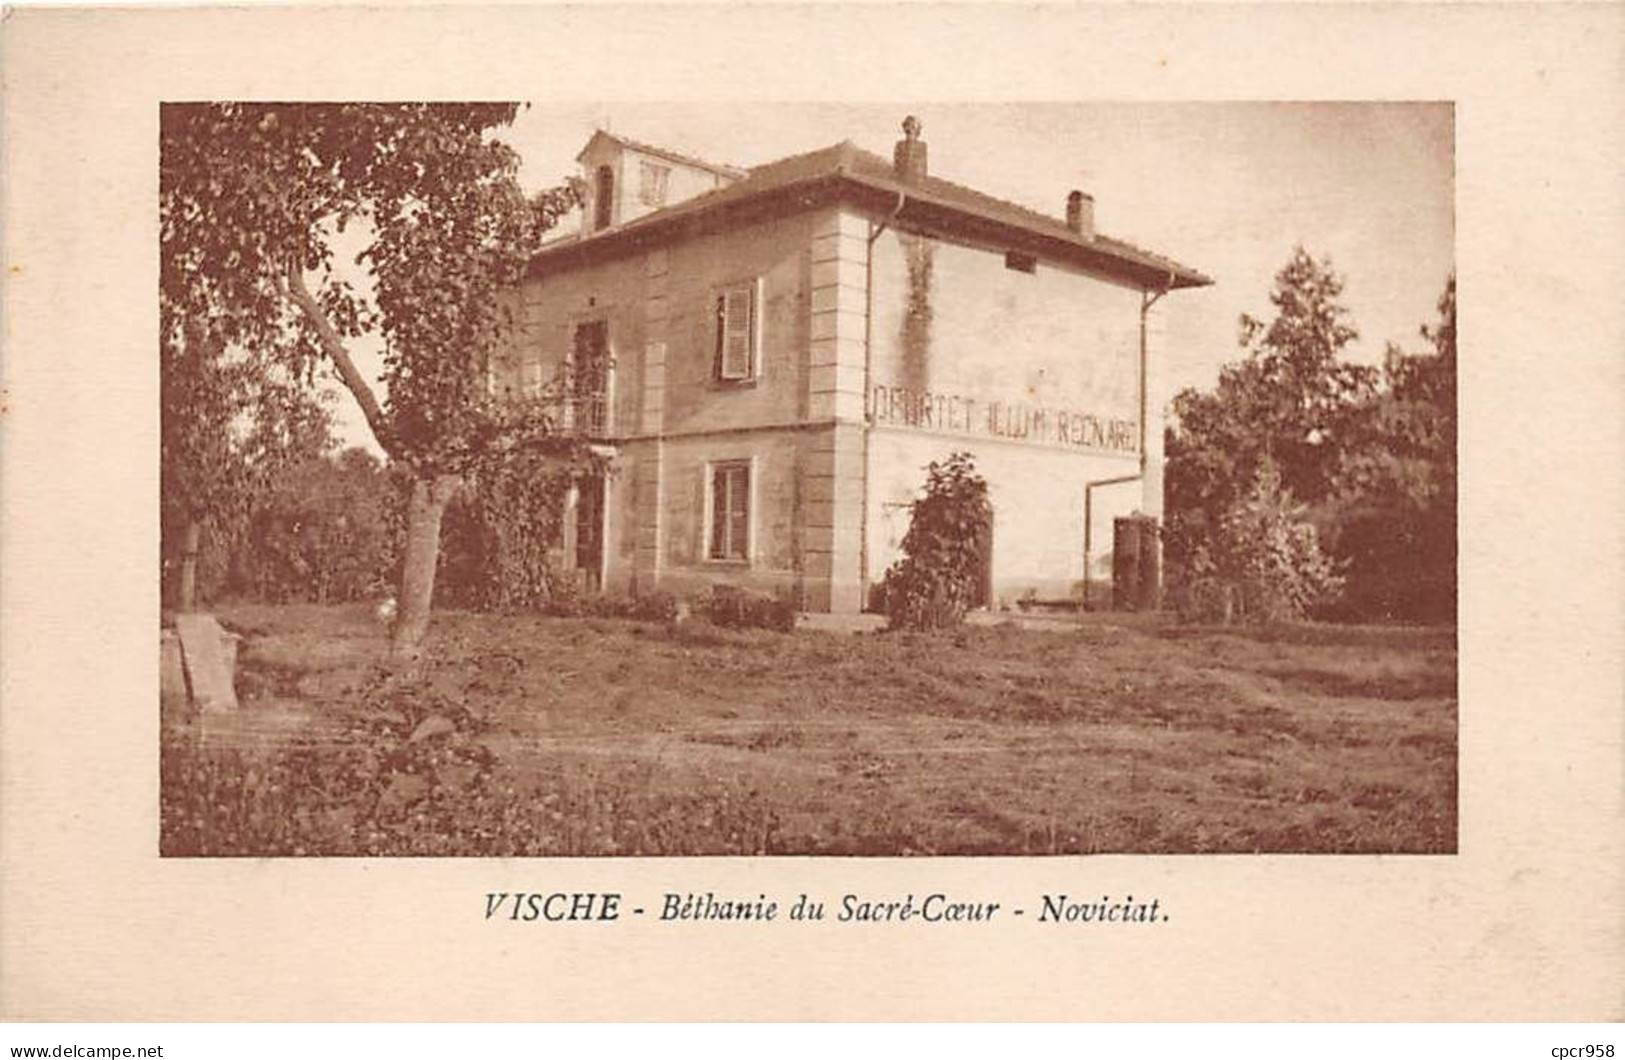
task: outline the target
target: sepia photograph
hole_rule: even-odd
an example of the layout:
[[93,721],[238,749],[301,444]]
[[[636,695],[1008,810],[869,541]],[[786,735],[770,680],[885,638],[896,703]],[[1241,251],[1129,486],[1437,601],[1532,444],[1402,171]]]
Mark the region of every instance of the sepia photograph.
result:
[[[0,1051],[450,1052],[555,1041],[552,1022],[635,1020],[671,1050],[664,1021],[852,1021],[869,1052],[874,1021],[946,1022],[954,1046],[1012,1051],[1011,1024],[1077,1021],[1089,1045],[1164,1022],[1196,1035],[1170,1048],[1270,1050],[1259,1020],[1319,1033],[1283,1048],[1351,1055],[1428,1050],[1427,1022],[1462,1050],[1461,1021],[1617,1020],[1625,993],[1622,487],[1625,216],[1618,7],[1589,5],[579,4],[8,9],[0,27],[0,614]],[[1490,1051],[1557,1057],[1608,1047],[1608,1028],[1483,1025]]]
[[158,119],[161,402],[160,851],[163,857],[1242,854],[1454,854],[1457,848],[1455,112],[1451,103],[313,103],[164,101]]

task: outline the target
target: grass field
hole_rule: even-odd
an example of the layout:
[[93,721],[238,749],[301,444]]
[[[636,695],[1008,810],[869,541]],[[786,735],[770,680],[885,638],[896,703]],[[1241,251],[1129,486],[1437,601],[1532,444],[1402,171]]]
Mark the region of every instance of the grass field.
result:
[[165,854],[1034,854],[1108,852],[1453,852],[1456,839],[1456,649],[1450,629],[1303,626],[1247,632],[1088,616],[1064,631],[981,625],[945,635],[738,632],[690,622],[675,627],[618,620],[439,613],[421,673],[393,674],[378,665],[384,637],[365,607],[247,606],[221,609],[222,620],[245,635],[237,677],[244,708],[233,718],[198,720],[166,709]]

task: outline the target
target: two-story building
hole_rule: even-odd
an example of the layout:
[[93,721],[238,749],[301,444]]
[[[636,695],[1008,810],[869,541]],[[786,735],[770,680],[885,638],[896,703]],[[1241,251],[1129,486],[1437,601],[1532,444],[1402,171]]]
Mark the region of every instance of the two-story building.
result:
[[[846,142],[748,169],[721,166],[598,131],[579,155],[587,191],[580,233],[543,248],[521,292],[523,327],[495,379],[515,392],[534,392],[570,372],[570,422],[613,449],[612,472],[602,481],[582,483],[571,499],[565,553],[590,583],[614,591],[692,593],[719,582],[791,595],[808,610],[856,611],[895,559],[928,462],[965,449],[989,484],[993,518],[985,583],[992,602],[1079,597],[1090,561],[1101,569],[1113,515],[1161,512],[1160,421],[1146,399],[1158,330],[1153,306],[1168,291],[1211,283],[1199,271],[1095,232],[1091,197],[1074,190],[1057,219],[930,175],[919,123],[910,117],[890,161]],[[1086,506],[1097,524],[1086,534]]]

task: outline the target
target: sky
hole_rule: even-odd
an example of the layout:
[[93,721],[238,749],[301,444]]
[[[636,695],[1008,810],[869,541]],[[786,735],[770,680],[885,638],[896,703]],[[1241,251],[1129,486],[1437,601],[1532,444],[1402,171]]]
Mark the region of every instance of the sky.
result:
[[[1183,386],[1212,387],[1220,365],[1238,358],[1238,318],[1244,311],[1269,319],[1272,278],[1300,243],[1317,258],[1328,257],[1347,282],[1343,299],[1361,336],[1346,351],[1352,360],[1378,364],[1389,341],[1420,350],[1419,327],[1436,319],[1435,304],[1454,265],[1454,114],[1449,103],[751,103],[531,103],[503,135],[522,155],[521,181],[529,191],[556,184],[577,169],[574,157],[597,127],[716,162],[748,167],[846,140],[889,158],[905,114],[921,118],[931,173],[1060,218],[1068,191],[1078,187],[1094,196],[1097,231],[1173,258],[1214,278],[1213,287],[1172,292],[1162,305],[1166,331],[1154,404],[1164,404]],[[341,394],[334,406],[344,444],[371,444],[353,400]],[[377,356],[369,350],[358,355],[364,371],[376,374]]]

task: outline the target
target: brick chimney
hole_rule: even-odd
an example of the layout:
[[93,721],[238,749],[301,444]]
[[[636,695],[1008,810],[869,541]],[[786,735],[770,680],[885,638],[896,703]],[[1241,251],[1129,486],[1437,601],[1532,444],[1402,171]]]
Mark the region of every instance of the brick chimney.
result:
[[897,142],[894,152],[894,170],[898,179],[908,183],[920,183],[927,175],[927,144],[919,138],[922,123],[914,116],[910,115],[901,123],[905,138]]
[[1092,196],[1078,190],[1072,190],[1067,199],[1066,219],[1068,227],[1086,240],[1092,240],[1094,236],[1094,204]]

